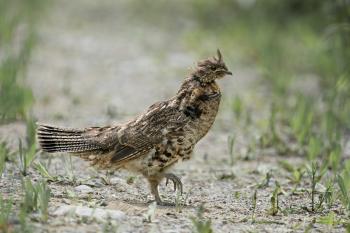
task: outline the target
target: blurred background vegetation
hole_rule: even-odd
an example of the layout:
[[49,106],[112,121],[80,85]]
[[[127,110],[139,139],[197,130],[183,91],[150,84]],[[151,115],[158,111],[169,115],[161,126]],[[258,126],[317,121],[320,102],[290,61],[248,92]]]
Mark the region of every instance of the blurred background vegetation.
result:
[[26,76],[26,68],[35,39],[35,25],[43,10],[44,1],[38,0],[28,0],[30,1],[16,0],[10,1],[4,0],[0,0],[0,124],[6,122],[26,118],[33,102],[33,97],[30,89],[25,86],[23,78]]
[[[239,53],[242,62],[249,66],[256,66],[264,79],[262,84],[268,88],[273,102],[277,107],[276,111],[287,114],[286,118],[291,117],[292,113],[289,108],[294,109],[301,105],[308,105],[306,111],[314,112],[313,123],[317,125],[326,121],[324,126],[315,128],[327,130],[326,126],[335,130],[342,128],[343,132],[350,130],[350,104],[349,100],[350,92],[349,74],[350,38],[350,8],[349,1],[342,0],[328,1],[303,1],[299,0],[279,1],[274,0],[262,1],[230,1],[223,0],[219,1],[207,1],[204,5],[203,1],[193,1],[196,17],[202,28],[192,35],[192,41],[201,42],[200,38],[213,37],[226,47],[233,53]],[[307,81],[311,78],[316,82],[317,90],[312,93]],[[203,45],[197,43],[198,49]]]

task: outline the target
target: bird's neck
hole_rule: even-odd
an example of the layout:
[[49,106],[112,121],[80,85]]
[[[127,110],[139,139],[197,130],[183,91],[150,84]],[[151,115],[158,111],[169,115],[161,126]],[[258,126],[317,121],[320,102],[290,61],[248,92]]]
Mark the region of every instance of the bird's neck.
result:
[[200,75],[192,74],[191,77],[191,79],[196,81],[200,83],[203,86],[209,84],[213,82],[215,82],[216,77],[198,76]]

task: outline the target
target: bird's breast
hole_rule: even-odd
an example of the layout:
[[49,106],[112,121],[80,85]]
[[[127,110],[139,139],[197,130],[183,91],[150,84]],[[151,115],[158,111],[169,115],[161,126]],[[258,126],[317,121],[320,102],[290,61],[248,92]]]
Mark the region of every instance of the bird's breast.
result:
[[201,89],[202,93],[196,102],[192,104],[188,110],[194,114],[189,115],[193,118],[189,122],[185,127],[186,134],[188,139],[192,139],[195,143],[205,136],[211,127],[215,120],[219,108],[221,97],[221,93],[219,87],[215,82]]
[[194,127],[197,132],[197,138],[196,136],[197,141],[198,141],[207,134],[207,133],[213,124],[217,115],[220,103],[220,97],[217,98],[217,99],[202,103],[199,107],[200,108],[202,113],[198,120],[196,121],[195,122]]

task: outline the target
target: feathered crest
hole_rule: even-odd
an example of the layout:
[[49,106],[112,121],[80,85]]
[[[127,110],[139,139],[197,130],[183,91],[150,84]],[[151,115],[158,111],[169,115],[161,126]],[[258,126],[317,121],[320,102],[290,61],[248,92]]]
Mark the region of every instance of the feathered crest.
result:
[[232,74],[228,70],[223,60],[222,54],[221,53],[219,49],[217,49],[217,55],[200,61],[198,62],[196,67],[193,70],[191,74],[193,76],[200,77],[200,79],[204,82],[209,82],[216,79],[224,76],[227,74]]
[[221,64],[223,64],[222,55],[219,49],[217,49],[217,57],[214,56],[212,57],[198,62],[197,65],[200,67],[204,67],[212,65]]
[[220,64],[222,61],[222,55],[219,49],[217,49],[217,58],[214,57],[214,59],[218,61]]

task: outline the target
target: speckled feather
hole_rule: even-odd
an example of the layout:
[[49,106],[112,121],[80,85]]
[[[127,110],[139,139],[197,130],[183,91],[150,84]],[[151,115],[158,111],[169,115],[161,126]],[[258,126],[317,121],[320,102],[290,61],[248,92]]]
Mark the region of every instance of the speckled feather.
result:
[[[47,152],[68,152],[79,156],[102,168],[119,167],[130,161],[138,158],[142,160],[146,159],[150,161],[143,161],[148,171],[155,165],[158,169],[162,169],[166,167],[166,162],[171,158],[178,155],[178,159],[183,158],[188,159],[192,151],[195,144],[206,134],[213,122],[217,112],[220,100],[219,96],[214,100],[210,101],[202,100],[198,100],[206,93],[219,93],[218,86],[214,83],[207,84],[203,86],[193,78],[186,79],[177,95],[171,99],[153,104],[147,111],[134,119],[124,124],[104,127],[94,127],[83,129],[62,128],[41,124],[39,124],[37,131],[38,139],[42,149]],[[155,153],[150,157],[142,158],[154,149]],[[195,113],[189,113],[193,107]],[[130,168],[134,171],[142,168]],[[167,155],[170,153],[177,155],[171,156]]]

